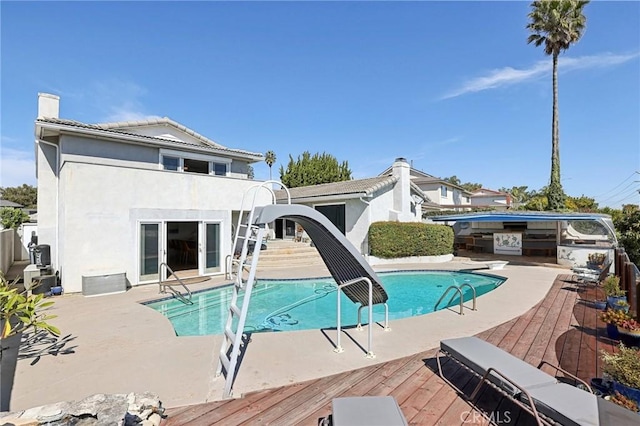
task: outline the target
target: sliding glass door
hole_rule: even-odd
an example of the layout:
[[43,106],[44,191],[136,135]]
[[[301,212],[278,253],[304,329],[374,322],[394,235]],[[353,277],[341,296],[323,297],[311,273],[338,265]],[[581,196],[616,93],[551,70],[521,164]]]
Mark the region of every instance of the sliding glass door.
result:
[[160,223],[140,223],[139,252],[139,282],[157,280],[158,276],[159,266],[161,262],[160,256],[161,252]]
[[203,225],[204,230],[202,247],[204,247],[204,252],[203,254],[204,258],[202,263],[204,264],[203,274],[209,274],[219,272],[221,272],[221,225],[217,222],[210,222],[212,223],[205,222]]

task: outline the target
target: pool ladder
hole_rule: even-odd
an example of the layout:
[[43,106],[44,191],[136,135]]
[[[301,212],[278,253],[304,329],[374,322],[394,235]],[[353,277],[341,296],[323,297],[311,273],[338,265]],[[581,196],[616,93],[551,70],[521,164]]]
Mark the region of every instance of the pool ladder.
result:
[[438,305],[439,305],[448,293],[452,290],[456,291],[455,292],[447,304],[447,308],[451,304],[456,295],[455,293],[459,294],[460,298],[459,309],[460,309],[459,314],[464,315],[463,308],[464,310],[464,300],[463,295],[462,288],[467,287],[471,289],[473,296],[472,303],[472,310],[475,311],[477,310],[476,305],[476,293],[475,288],[468,283],[464,283],[460,285],[451,285],[443,294],[434,307],[434,311],[437,310]]

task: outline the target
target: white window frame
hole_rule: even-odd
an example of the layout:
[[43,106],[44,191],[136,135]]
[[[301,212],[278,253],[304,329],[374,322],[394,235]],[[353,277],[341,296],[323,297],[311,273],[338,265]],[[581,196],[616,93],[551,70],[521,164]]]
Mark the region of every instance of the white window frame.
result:
[[[179,162],[178,168],[178,172],[184,172],[184,158],[203,161],[208,162],[208,174],[216,176],[230,176],[230,174],[232,159],[204,154],[180,151],[164,149],[160,149],[159,162],[159,169],[164,170],[163,157],[171,157],[178,158]],[[215,175],[214,167],[214,163],[222,164],[226,165],[226,171],[225,175]],[[172,170],[165,170],[168,171]]]

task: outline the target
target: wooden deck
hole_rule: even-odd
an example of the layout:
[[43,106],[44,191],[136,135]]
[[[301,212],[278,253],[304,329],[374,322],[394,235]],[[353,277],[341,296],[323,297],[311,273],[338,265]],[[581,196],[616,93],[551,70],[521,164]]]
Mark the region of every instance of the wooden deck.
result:
[[[438,376],[434,349],[422,353],[369,367],[292,385],[247,394],[243,398],[170,409],[162,425],[210,425],[214,424],[235,425],[245,424],[302,425],[317,425],[319,418],[330,415],[332,398],[347,396],[377,396],[390,395],[396,398],[409,424],[424,425],[464,425],[489,424],[491,418],[495,424],[535,424],[533,417],[502,397],[489,387],[483,388],[473,407]],[[536,366],[542,359],[558,365],[588,382],[591,378],[600,376],[599,353],[601,349],[614,350],[615,343],[606,337],[603,323],[598,318],[597,312],[588,301],[594,299],[595,289],[579,290],[569,275],[558,275],[546,298],[524,315],[479,334],[481,338]],[[443,366],[444,374],[468,396],[478,380],[454,362],[445,360]]]

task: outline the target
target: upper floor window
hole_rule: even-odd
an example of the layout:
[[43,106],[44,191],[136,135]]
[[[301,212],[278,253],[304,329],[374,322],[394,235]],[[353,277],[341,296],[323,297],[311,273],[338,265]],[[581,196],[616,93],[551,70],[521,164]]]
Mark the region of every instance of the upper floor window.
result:
[[470,197],[464,197],[465,201],[465,203],[470,203]]
[[183,172],[222,176],[227,176],[230,168],[231,160],[222,158],[199,154],[185,153],[177,151],[161,150],[160,157],[160,161],[162,169],[167,170]]
[[221,176],[226,176],[227,174],[227,164],[223,163],[215,163],[214,161],[212,169],[214,175]]
[[186,172],[194,173],[209,174],[209,163],[206,161],[190,159],[191,158],[184,158],[184,163],[183,170]]
[[163,167],[165,170],[169,170],[178,171],[180,166],[180,159],[176,157],[164,156],[163,155],[162,161]]
[[441,189],[441,196],[446,198],[447,196],[447,187],[443,185],[442,184],[440,191]]

